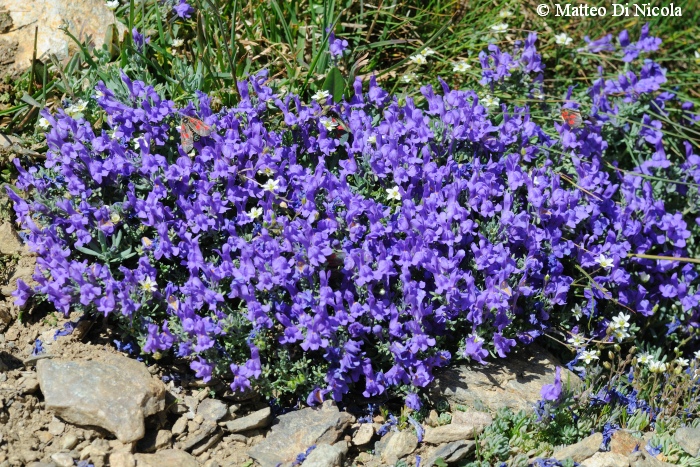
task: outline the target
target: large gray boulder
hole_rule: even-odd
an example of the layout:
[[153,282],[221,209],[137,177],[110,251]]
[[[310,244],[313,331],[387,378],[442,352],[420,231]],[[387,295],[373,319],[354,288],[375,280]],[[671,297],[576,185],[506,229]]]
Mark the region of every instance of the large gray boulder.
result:
[[[484,366],[477,363],[452,366],[436,374],[435,381],[427,388],[432,398],[445,398],[453,408],[458,404],[483,410],[488,409],[494,412],[503,407],[509,407],[514,410],[532,410],[535,403],[542,398],[540,394],[542,385],[554,383],[556,366],[562,366],[551,354],[540,347],[532,345],[509,354],[505,359],[494,359]],[[567,380],[572,384],[580,384],[580,379],[566,368],[562,368],[562,381],[566,384]]]
[[141,439],[145,433],[144,419],[165,409],[165,387],[162,382],[152,377],[143,363],[117,354],[100,353],[95,360],[74,360],[46,359],[37,361],[37,371],[40,387],[45,399],[45,407],[64,420],[77,425],[101,427],[112,433],[124,444]]

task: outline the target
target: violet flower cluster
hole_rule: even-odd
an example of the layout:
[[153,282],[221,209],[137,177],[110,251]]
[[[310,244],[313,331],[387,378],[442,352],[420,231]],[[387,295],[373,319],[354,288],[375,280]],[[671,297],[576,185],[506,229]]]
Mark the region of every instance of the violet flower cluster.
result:
[[[666,209],[642,177],[607,169],[602,160],[607,144],[601,130],[621,89],[632,97],[656,91],[664,70],[646,62],[638,75],[632,72],[614,83],[598,82],[590,89],[601,118],[578,129],[556,124],[556,138],[533,121],[528,107],[503,108],[499,122],[490,119],[475,92],[423,86],[424,109],[408,98],[401,104],[371,78],[367,88],[357,79],[350,100],[304,103],[297,95],[277,96],[262,72],[239,84],[239,105],[214,114],[206,95],[181,110],[150,87],[123,74],[123,91],[97,85],[96,101],[104,112],[105,128],[95,132],[91,123],[63,112],[42,114],[50,123],[47,158],[43,167],[21,168],[17,186],[27,197],[8,191],[30,247],[37,255],[36,286],[18,283],[17,304],[39,294],[67,315],[72,310],[121,316],[142,333],[142,350],[154,354],[170,353],[189,359],[197,377],[207,380],[216,374],[229,379],[233,391],[249,390],[258,381],[275,379],[280,360],[311,361],[323,370],[323,381],[308,381],[310,405],[329,397],[338,400],[355,387],[368,399],[398,387],[422,388],[432,382],[434,369],[449,364],[456,350],[481,363],[490,353],[504,358],[519,344],[528,344],[551,328],[566,323],[573,305],[581,305],[596,334],[604,336],[608,321],[622,306],[644,317],[652,315],[658,303],[677,303],[697,321],[699,299],[697,269],[684,263],[629,257],[646,253],[683,256],[689,232],[687,215]],[[176,129],[184,115],[195,117],[212,127],[211,135],[197,139],[190,155],[183,152]],[[648,128],[642,142],[654,149],[645,171],[667,164],[659,134]],[[525,72],[540,73],[539,59],[531,52],[519,52]],[[698,175],[697,158],[690,148],[691,173]],[[570,172],[561,173],[561,157],[570,161]],[[535,36],[529,38],[525,49],[534,47]]]

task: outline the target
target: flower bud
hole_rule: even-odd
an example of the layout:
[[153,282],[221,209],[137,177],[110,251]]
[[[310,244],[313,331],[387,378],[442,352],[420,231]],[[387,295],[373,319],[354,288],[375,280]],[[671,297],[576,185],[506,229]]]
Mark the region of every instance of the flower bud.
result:
[[610,370],[612,366],[609,361],[608,363],[607,361],[603,363],[604,368],[608,370]]
[[621,346],[618,344],[614,344],[614,350],[619,353],[621,352]]
[[611,350],[610,352],[609,350],[608,355],[609,360],[614,360],[614,354]]
[[634,346],[630,348],[629,353],[630,355],[634,355],[637,351],[638,350],[636,346]]

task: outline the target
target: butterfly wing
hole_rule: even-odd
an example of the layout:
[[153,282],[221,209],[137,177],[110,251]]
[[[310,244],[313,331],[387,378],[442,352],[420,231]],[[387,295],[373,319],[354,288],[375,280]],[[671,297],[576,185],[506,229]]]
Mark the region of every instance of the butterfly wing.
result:
[[582,123],[582,118],[580,112],[570,109],[562,109],[561,115],[564,120],[569,126],[574,127],[580,126]]
[[205,137],[210,135],[212,131],[211,127],[200,120],[192,117],[184,117],[188,127],[195,133],[200,136]]
[[180,127],[181,144],[185,153],[189,153],[193,148],[193,143],[194,141],[192,132],[187,125],[183,122]]

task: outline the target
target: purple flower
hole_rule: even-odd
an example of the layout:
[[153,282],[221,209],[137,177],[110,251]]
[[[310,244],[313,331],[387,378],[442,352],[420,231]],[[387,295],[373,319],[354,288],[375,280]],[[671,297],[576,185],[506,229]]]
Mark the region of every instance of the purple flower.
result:
[[179,18],[190,18],[194,10],[185,0],[181,0],[178,4],[173,7],[173,10]]
[[417,411],[421,409],[422,405],[420,398],[417,394],[413,393],[411,393],[406,396],[405,401],[405,406],[413,410]]
[[344,54],[348,46],[348,41],[340,38],[336,38],[334,33],[332,31],[329,36],[329,50],[332,58],[336,59]]
[[557,366],[556,371],[555,379],[553,384],[548,384],[543,386],[541,390],[541,396],[543,400],[548,401],[558,401],[562,393],[561,371],[561,367]]
[[140,53],[143,53],[145,45],[150,42],[150,37],[146,37],[142,34],[134,27],[132,30],[132,35],[133,41],[137,51]]

